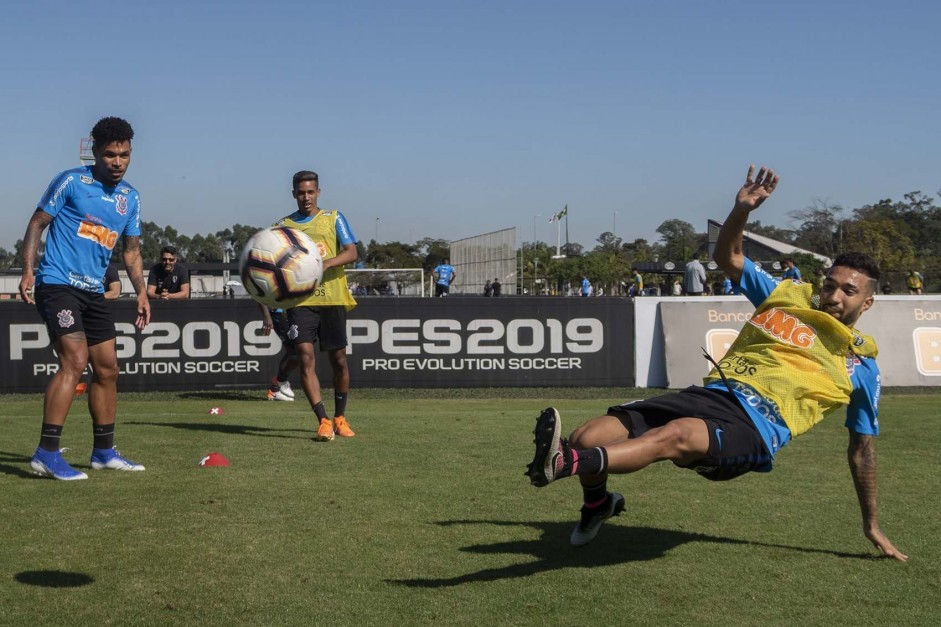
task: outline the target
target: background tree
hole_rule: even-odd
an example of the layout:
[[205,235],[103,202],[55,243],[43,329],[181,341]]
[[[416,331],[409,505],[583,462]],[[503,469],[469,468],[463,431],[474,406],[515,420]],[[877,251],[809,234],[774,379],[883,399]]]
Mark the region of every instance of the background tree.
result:
[[844,249],[841,242],[843,222],[842,214],[844,210],[840,205],[833,205],[821,200],[814,200],[812,205],[804,209],[792,211],[787,214],[799,224],[796,230],[795,245],[824,255],[832,259]]
[[426,272],[430,272],[447,259],[450,259],[450,243],[448,240],[425,237],[417,242],[416,246],[420,255],[424,257],[423,266]]
[[914,260],[914,249],[910,240],[905,232],[907,230],[903,222],[885,219],[879,220],[864,220],[848,221],[844,227],[844,242],[845,250],[864,251],[875,259],[881,267],[887,270],[897,268],[903,268],[913,264]]
[[383,243],[381,244],[372,239],[367,246],[364,262],[367,268],[418,268],[423,267],[424,258],[421,254],[417,245],[401,243],[396,241]]
[[2,247],[0,247],[0,267],[5,269],[22,266],[22,264],[16,266],[16,258],[17,256],[15,251],[9,251]]
[[762,225],[760,221],[754,221],[746,223],[745,230],[755,234],[771,238],[784,243],[793,243],[795,239],[796,235],[793,230],[780,228],[772,225]]
[[671,219],[662,223],[656,230],[661,236],[662,246],[659,258],[663,261],[685,262],[691,260],[705,241],[705,234],[697,234],[692,224],[681,219]]

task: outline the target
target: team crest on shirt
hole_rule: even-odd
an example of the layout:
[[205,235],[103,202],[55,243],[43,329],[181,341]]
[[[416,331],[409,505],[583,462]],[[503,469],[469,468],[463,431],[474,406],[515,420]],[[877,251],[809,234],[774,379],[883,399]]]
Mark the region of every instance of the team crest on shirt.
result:
[[86,175],[80,175],[80,181],[84,184],[91,184],[94,182],[94,178]]
[[116,205],[116,209],[117,213],[123,216],[127,214],[127,197],[123,195],[119,194],[114,197]]
[[61,310],[57,315],[58,320],[61,328],[68,328],[74,325],[75,320],[72,314],[71,310]]
[[861,364],[860,358],[851,352],[846,355],[846,368],[847,374],[851,376],[854,374],[856,367]]

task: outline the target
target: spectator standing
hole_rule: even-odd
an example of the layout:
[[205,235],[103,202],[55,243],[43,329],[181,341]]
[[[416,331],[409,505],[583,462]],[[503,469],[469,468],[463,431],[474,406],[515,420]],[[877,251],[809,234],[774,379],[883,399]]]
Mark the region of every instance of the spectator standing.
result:
[[687,263],[684,276],[684,288],[687,295],[695,296],[699,296],[703,294],[706,281],[706,276],[704,267],[698,258],[694,258],[693,260]]
[[725,295],[734,295],[734,288],[731,279],[728,275],[725,275],[722,286],[722,293]]
[[633,279],[631,289],[632,291],[631,296],[643,296],[644,284],[643,278],[640,272],[636,268],[633,272]]
[[592,291],[592,286],[589,280],[584,273],[581,282],[580,297],[587,297],[591,295]]
[[785,268],[783,279],[789,279],[797,281],[801,281],[801,273],[799,269],[795,264],[794,259],[789,257],[784,260]]

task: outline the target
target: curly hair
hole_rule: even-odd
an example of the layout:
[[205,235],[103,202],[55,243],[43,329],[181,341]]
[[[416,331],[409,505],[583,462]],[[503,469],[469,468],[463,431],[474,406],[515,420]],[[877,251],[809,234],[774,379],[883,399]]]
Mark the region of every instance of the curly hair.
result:
[[312,171],[300,171],[295,173],[292,180],[292,189],[297,190],[299,183],[306,181],[313,181],[319,189],[319,177],[317,173]]
[[872,280],[879,281],[881,274],[880,269],[876,261],[867,254],[858,252],[848,252],[839,255],[833,262],[833,267],[839,266],[851,268],[866,273]]
[[102,147],[114,142],[132,141],[134,134],[132,126],[125,120],[117,117],[104,117],[99,120],[92,129],[91,134],[95,146]]

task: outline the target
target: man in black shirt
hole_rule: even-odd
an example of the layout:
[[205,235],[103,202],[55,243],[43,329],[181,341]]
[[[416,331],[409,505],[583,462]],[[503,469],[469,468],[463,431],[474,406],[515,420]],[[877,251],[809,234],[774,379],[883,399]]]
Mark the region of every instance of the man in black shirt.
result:
[[185,267],[177,262],[176,248],[172,246],[166,246],[161,250],[160,262],[152,267],[149,272],[147,293],[150,299],[190,299],[190,285],[189,274]]

